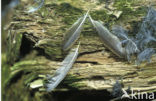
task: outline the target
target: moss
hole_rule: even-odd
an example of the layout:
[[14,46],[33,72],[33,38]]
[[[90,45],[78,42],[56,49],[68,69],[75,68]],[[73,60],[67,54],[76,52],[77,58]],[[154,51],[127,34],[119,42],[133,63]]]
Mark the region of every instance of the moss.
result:
[[48,8],[44,7],[41,8],[41,10],[40,8],[38,12],[42,18],[47,18],[50,14]]
[[62,20],[65,24],[70,25],[68,24],[73,24],[77,18],[81,16],[82,14],[83,16],[83,10],[81,9],[77,9],[79,8],[74,7],[68,3],[62,3],[57,7],[56,11],[59,12],[59,16],[62,16],[63,18],[63,20]]
[[63,57],[61,56],[62,54],[61,48],[57,47],[46,47],[45,52],[49,57],[53,59],[58,59]]
[[117,19],[114,15],[110,14],[108,14],[108,11],[104,10],[99,10],[91,12],[90,13],[90,14],[94,20],[101,21],[102,21],[105,26],[108,27],[112,26],[115,22]]
[[26,61],[22,61],[18,62],[15,64],[14,65],[11,69],[12,71],[17,70],[23,68],[28,65],[28,66],[37,64],[38,62],[35,60],[30,60]]
[[116,0],[114,4],[114,5],[117,9],[118,10],[123,11],[122,15],[120,19],[124,20],[123,19],[125,20],[134,18],[137,19],[136,17],[139,17],[144,15],[146,11],[146,7],[142,6],[141,6],[137,8],[135,8],[138,3],[139,5],[139,2],[135,2],[132,0]]
[[[58,17],[61,17],[63,22],[68,25],[71,24],[73,24],[77,18],[81,16],[82,14],[83,16],[83,10],[75,7],[68,3],[64,3],[58,4],[52,3],[54,4],[48,4],[44,6],[47,7],[48,7],[54,10],[52,12],[53,14],[48,15],[54,19],[57,18],[58,20]],[[42,10],[38,12],[41,12],[42,15],[42,11],[46,12],[44,8],[43,10],[41,9]],[[51,16],[54,14],[56,16]]]
[[22,38],[22,34],[18,33],[14,32],[16,33],[11,33],[9,34],[13,34],[8,37],[7,46],[7,50],[6,55],[7,59],[7,63],[12,64],[18,59],[19,59],[20,49]]
[[28,86],[30,82],[36,79],[37,77],[38,79],[38,74],[42,73],[45,74],[42,72],[48,73],[42,70],[45,70],[43,69],[49,68],[48,62],[51,62],[49,61],[45,58],[37,57],[35,57],[35,58],[31,60],[32,59],[28,60],[24,60],[16,63],[11,67],[11,73],[10,73],[8,78],[5,77],[5,79],[6,79],[4,83],[5,83],[5,86],[9,85],[13,82],[20,78],[21,75],[25,75],[25,77],[24,84]]
[[2,66],[1,64],[2,68],[1,66],[2,72],[1,70],[2,74],[1,77],[2,75],[1,79],[2,77],[2,84],[1,82],[2,86],[1,85],[2,88],[2,93],[4,96],[5,92],[5,88],[6,84],[5,86],[6,83],[5,83],[9,77],[10,73],[11,73],[10,68],[10,67],[6,62],[6,54],[2,53]]
[[[83,81],[84,79],[74,75],[75,74],[70,74],[70,72],[58,86],[56,89],[57,89],[57,88],[62,90],[63,89],[68,89],[66,90],[73,89],[81,89],[87,86],[85,85],[87,84],[81,83],[82,79]],[[44,79],[43,84],[45,85],[47,83],[47,79]],[[42,89],[46,90],[45,89],[44,86]]]
[[30,83],[34,80],[38,78],[38,75],[33,73],[30,74],[26,77],[25,78],[24,84],[27,86],[29,86]]
[[86,85],[82,83],[79,82],[85,79],[79,77],[72,74],[68,74],[64,80],[63,79],[62,85],[59,86],[66,86],[68,89],[68,87],[74,89],[79,89],[85,87]]
[[[46,35],[48,35],[53,39],[50,41],[48,41],[43,44],[39,46],[38,47],[42,49],[43,49],[44,53],[48,58],[56,60],[61,58],[63,57],[62,54],[62,47],[61,49],[62,43],[62,35],[60,34],[64,34],[71,25],[80,17],[84,14],[83,10],[75,7],[68,3],[62,3],[58,4],[49,4],[45,5],[45,7],[53,9],[51,10],[52,14],[46,17],[47,19],[45,19],[48,24],[48,19],[54,19],[52,21],[53,25],[51,24],[48,25],[52,26],[50,25],[55,26],[59,26],[59,27],[55,29],[51,28],[47,29]],[[44,10],[40,9],[42,10],[38,12],[40,12]],[[43,19],[41,23],[45,22],[43,21]],[[56,41],[56,38],[60,38],[58,39]],[[60,25],[61,22],[61,27]],[[60,22],[59,20],[60,18]]]
[[51,41],[47,41],[43,44],[38,46],[40,48],[44,49],[44,52],[49,58],[54,59],[58,59],[62,58],[62,52],[61,43],[63,42],[57,41],[49,40]]
[[144,16],[147,12],[147,7],[142,6],[138,8],[137,8],[135,12],[133,13],[137,16]]
[[103,3],[107,1],[105,0],[98,0],[100,4],[101,3]]

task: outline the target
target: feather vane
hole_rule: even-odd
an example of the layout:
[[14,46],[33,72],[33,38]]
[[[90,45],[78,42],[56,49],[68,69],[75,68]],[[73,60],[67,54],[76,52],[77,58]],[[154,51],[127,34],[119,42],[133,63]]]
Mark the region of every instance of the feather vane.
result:
[[65,59],[63,61],[61,65],[63,65],[57,69],[55,73],[52,77],[48,77],[48,83],[44,86],[46,86],[46,89],[49,93],[51,91],[58,86],[63,79],[64,79],[68,72],[71,68],[78,56],[78,54],[79,44],[78,47],[74,49],[73,49],[71,53],[68,54],[70,55],[67,55]]
[[137,65],[141,64],[139,63],[145,61],[151,62],[151,59],[152,55],[156,53],[156,51],[152,48],[146,48],[146,49],[139,54],[138,53],[137,60]]
[[64,41],[63,42],[63,50],[65,51],[69,49],[76,41],[79,37],[84,24],[88,15],[89,10],[85,15],[77,20],[67,32],[67,36],[66,34]]
[[141,50],[138,49],[136,42],[135,44],[135,40],[132,40],[128,35],[128,31],[123,28],[124,27],[118,26],[114,26],[112,29],[113,34],[117,36],[119,39],[120,37],[120,39],[122,43],[123,44],[124,44],[126,52],[127,57],[126,55],[128,61],[132,60],[131,59],[131,55],[135,54],[133,53],[137,53]]
[[98,21],[94,21],[91,17],[90,15],[89,17],[90,21],[98,32],[99,35],[105,46],[109,49],[115,54],[120,57],[124,58],[125,56],[125,49],[123,48],[121,43],[117,36],[114,35],[106,28]]

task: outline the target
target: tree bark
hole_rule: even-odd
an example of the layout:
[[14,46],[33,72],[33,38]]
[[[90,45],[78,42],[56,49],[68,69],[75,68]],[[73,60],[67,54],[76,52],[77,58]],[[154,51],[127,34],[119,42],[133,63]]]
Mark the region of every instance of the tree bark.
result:
[[[77,93],[79,92],[83,94],[90,94],[90,96],[95,93],[105,93],[106,97],[108,92],[111,94],[115,83],[118,81],[123,85],[123,89],[127,89],[131,86],[131,90],[143,92],[156,92],[156,59],[153,55],[151,64],[146,62],[138,66],[134,62],[130,63],[123,59],[119,58],[106,48],[104,46],[96,32],[94,28],[87,21],[79,39],[81,42],[81,44],[79,52],[79,56],[72,68],[65,79],[54,91],[54,93],[48,93],[44,91],[45,76],[48,74],[52,75],[55,71],[60,65],[59,65],[63,60],[69,51],[65,52],[62,51],[62,43],[64,35],[67,30],[77,19],[79,17],[84,14],[87,10],[82,7],[79,8],[75,7],[68,3],[54,4],[55,3],[50,4],[46,2],[45,6],[37,12],[32,14],[28,14],[22,11],[23,7],[18,7],[14,16],[13,15],[13,20],[10,26],[13,30],[15,30],[23,36],[19,42],[21,42],[21,47],[16,51],[20,51],[20,59],[18,56],[18,61],[14,63],[11,67],[11,74],[8,79],[5,86],[7,89],[8,95],[4,95],[6,100],[15,101],[18,97],[20,95],[19,101],[25,99],[24,101],[48,101],[49,99],[60,100],[61,94],[68,93],[67,95],[72,97],[67,97],[63,96],[67,99],[71,101],[76,97],[81,95]],[[97,19],[102,16],[106,16],[106,14],[103,14],[103,10],[99,14],[100,10],[94,9],[91,13],[95,19],[100,20],[102,19]],[[121,19],[113,18],[116,20],[113,22],[119,22],[123,20]],[[76,90],[75,95],[70,94],[70,92]],[[139,18],[132,21],[139,22]],[[99,16],[95,17],[98,11]],[[15,96],[10,95],[15,92]],[[128,21],[125,23],[132,23]]]

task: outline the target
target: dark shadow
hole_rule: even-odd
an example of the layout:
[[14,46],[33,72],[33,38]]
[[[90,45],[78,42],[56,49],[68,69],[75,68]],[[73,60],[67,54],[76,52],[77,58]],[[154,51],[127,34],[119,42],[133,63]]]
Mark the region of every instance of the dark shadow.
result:
[[35,44],[29,40],[28,41],[28,37],[27,39],[24,33],[23,35],[20,49],[20,58],[22,58],[31,52],[33,48],[33,44]]
[[98,65],[99,63],[98,62],[90,61],[76,61],[76,63],[89,63],[94,65]]
[[92,54],[97,52],[101,52],[103,50],[96,50],[96,51],[84,52],[79,54],[79,57],[87,54]]
[[[110,92],[106,90],[72,90],[68,91],[57,91],[46,94],[43,96],[49,99],[53,99],[53,101],[151,101],[154,99],[150,100],[152,99],[146,99],[146,95],[142,96],[144,97],[140,99],[138,97],[131,99],[125,98],[121,99],[120,97],[118,98],[114,98]],[[154,93],[155,94],[156,96],[156,93]]]
[[58,91],[53,93],[54,100],[55,98],[56,100],[57,101],[108,101],[112,98],[110,93],[106,90],[73,90],[71,91]]

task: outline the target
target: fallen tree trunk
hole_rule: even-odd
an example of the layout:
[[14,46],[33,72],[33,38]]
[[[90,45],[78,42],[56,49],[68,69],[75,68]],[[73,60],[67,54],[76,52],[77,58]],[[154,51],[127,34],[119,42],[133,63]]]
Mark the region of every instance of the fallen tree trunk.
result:
[[[45,76],[48,74],[52,75],[55,71],[60,65],[59,65],[64,58],[68,52],[62,52],[62,41],[66,31],[76,19],[86,11],[75,7],[74,7],[67,3],[63,3],[61,4],[47,4],[40,10],[36,13],[32,14],[28,14],[19,9],[16,11],[20,15],[14,15],[13,20],[10,26],[12,29],[23,35],[21,43],[20,51],[20,57],[18,61],[11,68],[11,74],[9,78],[6,83],[6,92],[8,92],[8,95],[4,95],[6,99],[13,101],[18,99],[18,96],[21,95],[19,101],[24,99],[27,101],[45,101],[50,99],[58,100],[62,99],[57,97],[63,97],[67,100],[71,101],[76,98],[81,96],[83,100],[83,96],[80,95],[86,94],[89,96],[95,96],[97,93],[97,97],[102,96],[105,98],[112,99],[113,96],[109,96],[113,91],[114,84],[118,81],[122,84],[124,89],[128,89],[128,87],[131,87],[131,90],[143,92],[155,92],[156,88],[156,60],[153,56],[151,63],[143,63],[138,67],[134,62],[130,63],[123,59],[119,58],[103,46],[102,42],[100,41],[98,36],[90,24],[86,25],[79,40],[81,41],[80,53],[78,58],[72,68],[63,82],[55,89],[53,93],[48,93],[44,91]],[[101,11],[93,11],[93,15]],[[61,94],[67,94],[67,96],[61,96]],[[105,14],[101,14],[101,16],[105,16]],[[65,8],[69,11],[65,11],[64,7]],[[14,96],[10,95],[14,93]]]

